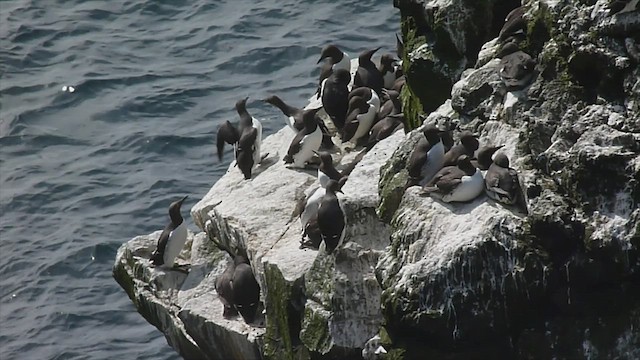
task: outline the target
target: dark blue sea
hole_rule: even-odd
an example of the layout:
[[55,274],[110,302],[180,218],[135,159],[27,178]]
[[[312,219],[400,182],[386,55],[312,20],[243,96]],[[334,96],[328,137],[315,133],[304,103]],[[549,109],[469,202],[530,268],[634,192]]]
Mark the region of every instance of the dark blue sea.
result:
[[[215,155],[215,135],[218,125],[225,120],[238,121],[233,105],[236,100],[249,95],[248,109],[255,116],[262,119],[266,136],[282,128],[285,118],[275,109],[257,100],[274,93],[293,105],[303,106],[315,88],[318,71],[316,63],[322,46],[333,41],[354,57],[365,48],[384,46],[381,51],[395,51],[395,32],[399,32],[399,14],[390,0],[356,1],[143,0],[139,1],[107,0],[0,0],[0,359],[179,359],[160,333],[138,314],[126,295],[112,278],[111,270],[117,248],[132,237],[164,228],[169,202],[188,194],[184,215],[228,168],[231,155],[219,164]],[[197,230],[188,217],[190,229]]]

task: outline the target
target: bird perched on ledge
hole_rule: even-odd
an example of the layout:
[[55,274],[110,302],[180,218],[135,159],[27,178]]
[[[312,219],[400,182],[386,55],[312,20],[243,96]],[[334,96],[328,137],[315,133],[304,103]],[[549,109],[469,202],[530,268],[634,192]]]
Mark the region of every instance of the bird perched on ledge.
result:
[[173,267],[176,256],[180,253],[186,242],[187,236],[187,228],[180,211],[182,203],[186,200],[187,196],[184,196],[182,199],[172,202],[169,207],[169,212],[170,222],[165,227],[158,240],[157,246],[150,259],[154,265],[158,266]]
[[227,121],[219,127],[217,134],[217,147],[219,160],[222,160],[223,156],[224,144],[227,143],[233,145],[235,149],[234,154],[236,159],[236,163],[243,173],[246,180],[251,178],[252,169],[262,161],[260,151],[262,136],[262,125],[260,121],[249,114],[246,108],[246,103],[249,97],[247,97],[236,102],[235,107],[240,119],[237,128]]
[[255,319],[260,297],[260,287],[256,280],[248,260],[243,256],[237,255],[221,275],[217,277],[215,284],[215,288],[224,306],[223,315],[226,318],[234,316],[239,312],[246,323],[252,323]]
[[472,165],[470,157],[466,155],[461,155],[458,159],[456,166],[447,166],[441,169],[423,188],[423,193],[439,199],[445,202],[467,202],[472,200],[481,194],[484,188],[484,183],[481,171]]

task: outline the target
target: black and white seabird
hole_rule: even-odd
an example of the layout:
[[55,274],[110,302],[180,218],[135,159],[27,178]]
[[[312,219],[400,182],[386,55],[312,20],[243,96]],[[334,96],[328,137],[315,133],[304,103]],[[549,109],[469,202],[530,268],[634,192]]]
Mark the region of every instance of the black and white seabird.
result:
[[[227,121],[219,127],[217,135],[217,147],[219,159],[222,159],[224,146],[225,143],[234,144],[236,161],[239,155],[238,150],[239,141],[244,137],[244,148],[245,153],[243,154],[244,164],[248,163],[246,151],[250,148],[252,152],[251,154],[253,162],[251,166],[257,166],[261,160],[260,150],[262,137],[262,126],[260,121],[249,114],[246,108],[247,97],[236,102],[235,107],[240,118],[237,128]],[[253,143],[249,144],[249,139],[253,139]],[[252,129],[255,129],[255,138]]]
[[323,135],[321,130],[317,123],[315,116],[319,109],[310,109],[305,111],[303,116],[304,128],[296,134],[291,143],[287,153],[283,159],[286,164],[292,164],[293,167],[300,168],[305,168],[307,161],[311,159],[316,151],[318,151],[322,143]]
[[500,31],[498,38],[500,42],[504,42],[509,39],[516,36],[523,36],[526,29],[527,23],[524,17],[525,11],[525,6],[521,6],[514,9],[506,16],[504,24]]
[[490,167],[493,162],[492,158],[496,151],[505,146],[503,145],[499,145],[495,146],[491,145],[484,145],[479,148],[476,153],[476,160],[472,160],[472,164],[481,170],[486,170]]
[[399,94],[406,82],[406,76],[404,75],[399,75],[401,76],[397,76],[397,77],[392,88],[394,90],[398,92]]
[[374,124],[371,129],[367,146],[369,149],[378,142],[390,136],[395,132],[400,129],[404,128],[405,124],[404,113],[400,113],[398,114],[390,114],[385,117]]
[[377,48],[362,52],[359,57],[359,64],[354,79],[354,88],[365,86],[370,88],[380,94],[384,84],[384,80],[382,75],[371,59],[372,55],[381,48]]
[[217,277],[215,283],[215,289],[223,305],[223,317],[228,318],[236,316],[238,313],[235,307],[233,293],[233,289],[232,284],[235,268],[235,262],[230,262],[224,272]]
[[333,252],[336,248],[344,239],[346,231],[346,216],[341,206],[338,198],[335,192],[341,192],[341,185],[338,181],[330,180],[327,185],[326,192],[321,201],[318,210],[317,218],[322,240],[325,244],[327,253]]
[[[510,168],[509,159],[504,153],[500,152],[495,154],[493,161],[485,176],[486,194],[492,199],[507,205],[513,205],[523,199],[523,193],[519,183],[518,175],[516,169]],[[524,208],[526,214],[526,206]]]
[[467,202],[473,200],[483,192],[484,188],[484,182],[481,171],[473,166],[470,157],[466,155],[461,155],[458,159],[456,166],[447,166],[441,169],[423,188],[423,193],[439,199],[445,202]]
[[294,132],[298,132],[304,128],[303,116],[304,110],[290,105],[286,103],[279,97],[275,95],[272,95],[262,100],[280,109],[285,116],[287,116],[287,124]]
[[331,44],[324,47],[321,52],[320,58],[317,63],[319,64],[325,59],[329,59],[329,61],[324,63],[321,67],[320,75],[318,85],[318,92],[320,92],[322,87],[322,82],[331,75],[334,71],[338,69],[342,69],[350,71],[351,67],[351,60],[348,54],[339,49],[336,45]]
[[342,141],[345,142],[351,141],[352,143],[357,144],[361,138],[367,140],[369,131],[373,125],[377,112],[374,105],[367,103],[363,97],[359,96],[355,96],[350,99],[348,113],[342,133]]
[[425,137],[421,137],[416,146],[409,159],[408,165],[409,185],[418,184],[422,185],[426,183],[443,167],[444,161],[444,147],[441,140],[440,135],[442,131],[437,128],[434,124],[427,124],[422,132]]
[[378,112],[377,119],[382,119],[391,114],[397,114],[402,112],[402,106],[401,102],[399,98],[399,93],[394,90],[389,90],[383,89],[383,94],[388,100],[383,103]]
[[260,291],[260,287],[256,280],[251,267],[248,261],[245,257],[239,255],[234,258],[235,267],[233,279],[231,284],[233,291],[234,304],[237,310],[241,315],[246,323],[250,323],[254,321],[256,315],[256,311],[259,305]]
[[256,152],[256,145],[258,133],[257,129],[253,127],[245,127],[241,135],[237,147],[236,164],[243,174],[245,179],[246,180],[251,179],[253,167],[257,164],[255,154],[260,152]]
[[326,188],[329,180],[332,179],[338,181],[343,177],[341,173],[337,170],[333,164],[333,160],[331,154],[325,151],[320,152],[314,151],[314,152],[320,159],[320,164],[318,168],[318,180],[321,187]]
[[186,242],[187,236],[187,227],[181,215],[181,205],[188,196],[184,196],[182,199],[172,202],[169,207],[169,213],[170,221],[166,226],[158,239],[157,246],[150,259],[155,266],[173,267],[176,256],[180,253]]
[[351,79],[351,76],[348,70],[340,69],[336,69],[329,77],[323,81],[321,95],[322,104],[325,111],[329,116],[337,129],[342,129],[344,126],[348,108],[348,98],[349,94],[348,85]]
[[443,166],[454,166],[458,163],[458,158],[462,155],[466,155],[472,158],[479,145],[478,139],[469,131],[463,131],[460,135],[460,143],[450,148],[445,154]]
[[396,78],[396,67],[397,59],[391,54],[383,54],[380,59],[380,63],[378,67],[379,72],[382,74],[383,80],[383,88],[392,89]]
[[360,96],[364,98],[368,104],[374,106],[376,112],[380,111],[381,101],[379,94],[372,89],[367,87],[360,87],[354,89],[350,92],[348,97],[350,101],[354,96]]
[[[315,236],[320,234],[320,231],[318,223],[318,210],[323,199],[326,193],[326,187],[334,179],[330,179],[324,185],[321,181],[321,186],[315,189],[307,198],[304,205],[304,208],[300,215],[300,220],[302,228],[303,229],[301,243],[303,247],[307,247],[318,248],[322,236]],[[338,188],[342,188],[342,187],[348,178],[345,176],[338,179]],[[318,176],[320,179],[320,174]]]
[[349,55],[341,50],[335,45],[329,44],[322,49],[320,57],[317,62],[318,64],[327,58],[331,61],[328,62],[332,65],[332,70],[343,69],[349,71],[351,67],[351,61]]
[[223,316],[227,318],[235,315],[239,312],[246,323],[250,323],[254,321],[256,315],[256,311],[259,305],[260,289],[247,259],[243,256],[237,255],[220,276],[216,279],[215,286],[217,292],[224,306]]
[[[272,95],[262,100],[280,109],[287,118],[287,125],[296,133],[304,128],[304,124],[303,117],[305,112],[309,111],[313,111],[313,109],[302,109],[289,105],[276,95]],[[323,146],[330,149],[334,146],[328,129],[321,117],[316,115],[315,119],[323,134]]]

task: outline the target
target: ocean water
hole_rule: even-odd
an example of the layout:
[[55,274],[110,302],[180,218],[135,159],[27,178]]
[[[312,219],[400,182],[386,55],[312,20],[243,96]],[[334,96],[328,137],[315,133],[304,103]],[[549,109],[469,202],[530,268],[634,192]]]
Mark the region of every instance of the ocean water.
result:
[[[168,203],[184,195],[190,195],[183,208],[184,215],[227,169],[231,158],[229,151],[221,164],[215,155],[215,131],[223,120],[238,121],[233,106],[236,100],[249,95],[248,110],[263,120],[265,136],[283,127],[285,118],[277,110],[257,100],[274,93],[293,105],[303,106],[316,87],[320,47],[333,41],[354,57],[363,49],[383,46],[381,51],[394,52],[395,32],[399,32],[399,14],[390,0],[354,1],[143,0],[139,1],[107,0],[80,1],[46,0],[1,0],[0,11],[0,359],[179,359],[160,333],[136,312],[134,306],[110,275],[117,247],[132,237],[161,229],[166,225]],[[74,86],[74,93],[61,91],[63,86]],[[197,231],[188,215],[188,227]]]

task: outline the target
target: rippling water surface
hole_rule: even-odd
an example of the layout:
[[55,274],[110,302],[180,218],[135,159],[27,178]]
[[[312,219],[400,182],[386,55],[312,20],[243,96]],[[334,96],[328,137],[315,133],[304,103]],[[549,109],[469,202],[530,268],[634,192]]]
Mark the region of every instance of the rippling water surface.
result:
[[[249,112],[263,120],[266,136],[283,127],[284,119],[277,111],[256,100],[271,93],[279,95],[292,104],[303,106],[315,87],[318,72],[316,62],[323,44],[334,41],[353,56],[363,49],[381,46],[387,51],[393,51],[400,18],[391,1],[276,1],[97,0],[91,1],[7,0],[0,2],[0,212],[0,359],[178,359],[178,355],[167,345],[163,335],[140,316],[110,274],[117,247],[132,237],[164,228],[168,203],[188,193],[184,214],[227,169],[230,156],[220,164],[214,155],[214,136],[219,122],[238,119],[232,105],[238,98],[249,96]],[[74,93],[60,91],[64,85],[75,87]],[[188,225],[196,230],[190,218]]]

